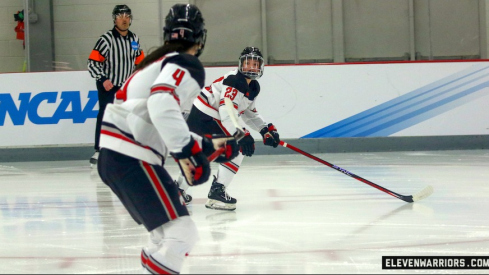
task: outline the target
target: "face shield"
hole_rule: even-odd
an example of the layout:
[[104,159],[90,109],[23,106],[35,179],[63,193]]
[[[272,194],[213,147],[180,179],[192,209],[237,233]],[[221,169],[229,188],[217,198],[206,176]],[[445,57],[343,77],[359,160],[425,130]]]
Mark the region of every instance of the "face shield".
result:
[[263,74],[264,70],[264,61],[262,57],[258,55],[251,53],[250,54],[246,54],[241,56],[239,60],[239,71],[244,75],[249,78],[253,80],[259,79]]

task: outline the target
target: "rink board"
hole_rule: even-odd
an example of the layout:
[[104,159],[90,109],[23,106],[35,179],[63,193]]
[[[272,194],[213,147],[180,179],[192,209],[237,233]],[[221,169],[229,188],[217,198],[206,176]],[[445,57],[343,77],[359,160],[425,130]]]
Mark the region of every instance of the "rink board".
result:
[[[264,75],[260,80],[261,90],[257,103],[257,109],[268,123],[273,121],[283,139],[361,138],[463,136],[484,136],[489,134],[489,90],[489,62],[430,62],[420,63],[356,64],[348,65],[326,64],[287,66],[266,66]],[[87,72],[48,72],[36,73],[0,74],[1,87],[0,95],[0,147],[19,148],[46,146],[88,146],[92,145],[98,107],[95,83]],[[228,67],[207,68],[206,85],[234,67]],[[251,131],[256,139],[261,138],[257,132]]]

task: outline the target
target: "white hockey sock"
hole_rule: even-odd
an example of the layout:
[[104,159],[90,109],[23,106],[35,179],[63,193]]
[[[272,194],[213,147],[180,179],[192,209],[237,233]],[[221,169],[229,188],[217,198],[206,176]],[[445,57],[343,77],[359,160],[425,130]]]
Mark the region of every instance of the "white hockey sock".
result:
[[194,223],[189,216],[184,216],[160,226],[163,230],[164,235],[161,242],[161,247],[156,251],[149,255],[146,266],[149,271],[156,274],[173,274],[180,273],[185,256],[189,253],[199,238],[197,229]]
[[243,153],[239,153],[238,156],[229,162],[225,163],[221,163],[219,166],[217,176],[217,182],[224,185],[226,187],[228,187],[232,181],[234,177],[238,171],[241,164],[245,156],[241,154]]
[[189,187],[189,186],[187,182],[184,178],[182,174],[180,173],[177,179],[177,183],[180,189],[182,189],[186,192]]
[[144,268],[148,267],[147,266],[149,256],[154,253],[160,249],[161,249],[163,238],[163,229],[161,226],[150,232],[150,234],[148,244],[147,246],[142,249],[141,256],[141,263]]

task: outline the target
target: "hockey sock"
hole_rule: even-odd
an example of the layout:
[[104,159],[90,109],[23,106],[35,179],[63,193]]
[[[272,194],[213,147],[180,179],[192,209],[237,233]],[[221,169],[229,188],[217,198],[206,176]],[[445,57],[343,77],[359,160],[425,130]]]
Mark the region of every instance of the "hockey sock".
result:
[[189,216],[184,216],[160,226],[163,230],[164,235],[161,241],[161,247],[147,258],[146,268],[151,272],[155,274],[178,274],[181,270],[185,256],[189,253],[198,240],[198,232],[194,222],[193,222]]
[[217,182],[222,184],[227,187],[229,186],[234,177],[238,171],[241,164],[244,158],[244,155],[240,153],[236,158],[229,162],[220,164],[218,169],[217,178]]

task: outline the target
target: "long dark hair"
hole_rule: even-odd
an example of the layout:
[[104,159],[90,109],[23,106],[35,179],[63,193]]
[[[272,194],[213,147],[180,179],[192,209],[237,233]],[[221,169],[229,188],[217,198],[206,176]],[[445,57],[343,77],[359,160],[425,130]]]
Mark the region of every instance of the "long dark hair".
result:
[[195,43],[187,41],[181,40],[175,40],[171,41],[168,41],[162,46],[155,50],[149,54],[137,65],[136,70],[140,70],[158,60],[165,55],[171,52],[185,52],[195,45]]

